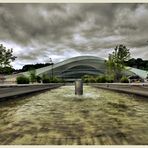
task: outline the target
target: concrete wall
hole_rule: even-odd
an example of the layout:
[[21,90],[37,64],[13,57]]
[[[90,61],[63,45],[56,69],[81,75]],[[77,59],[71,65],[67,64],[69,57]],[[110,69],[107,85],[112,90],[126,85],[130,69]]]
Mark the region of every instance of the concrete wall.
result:
[[112,90],[120,92],[132,94],[139,95],[144,97],[148,97],[148,83],[128,83],[130,84],[126,83],[128,84],[124,83],[95,83],[91,84],[88,85],[90,85],[97,88],[102,88],[110,90]]
[[7,99],[16,97],[25,95],[37,92],[42,92],[40,91],[48,90],[60,87],[61,86],[65,84],[60,83],[56,84],[52,83],[53,84],[11,84],[13,85],[8,84],[0,85],[0,101]]

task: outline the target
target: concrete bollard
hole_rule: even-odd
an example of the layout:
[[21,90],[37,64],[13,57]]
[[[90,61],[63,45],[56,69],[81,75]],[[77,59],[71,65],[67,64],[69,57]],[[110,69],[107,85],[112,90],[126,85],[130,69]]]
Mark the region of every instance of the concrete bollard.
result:
[[75,81],[75,95],[83,95],[83,83],[81,79],[79,79]]

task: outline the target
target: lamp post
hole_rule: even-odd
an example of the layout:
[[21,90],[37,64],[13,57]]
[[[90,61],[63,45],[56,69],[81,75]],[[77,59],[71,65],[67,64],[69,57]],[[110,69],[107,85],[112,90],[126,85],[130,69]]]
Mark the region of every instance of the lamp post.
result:
[[53,64],[54,64],[51,58],[50,59],[50,63],[52,66],[52,80],[53,78]]

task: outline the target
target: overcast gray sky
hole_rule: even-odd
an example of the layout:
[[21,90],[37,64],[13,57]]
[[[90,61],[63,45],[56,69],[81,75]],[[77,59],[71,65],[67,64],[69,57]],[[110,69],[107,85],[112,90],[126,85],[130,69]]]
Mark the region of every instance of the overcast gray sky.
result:
[[148,60],[148,4],[100,4],[102,3],[88,4],[84,3],[80,4],[53,4],[49,3],[43,4],[4,4],[0,3],[0,43],[1,43],[8,48],[14,48],[14,55],[18,57],[16,61],[13,64],[14,68],[21,68],[24,64],[45,62],[49,62],[49,58],[52,58],[55,63],[71,57],[82,55],[93,55],[98,56],[103,58],[107,58],[109,52],[110,54],[115,46],[119,44],[123,44],[129,48],[131,52],[132,57],[137,58],[139,57]]

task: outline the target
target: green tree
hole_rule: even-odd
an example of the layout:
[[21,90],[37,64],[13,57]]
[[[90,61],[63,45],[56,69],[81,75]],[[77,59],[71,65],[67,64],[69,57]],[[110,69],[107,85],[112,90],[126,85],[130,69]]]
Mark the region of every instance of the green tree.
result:
[[0,70],[0,74],[8,74],[8,75],[13,73],[13,72],[16,70],[11,67],[4,67],[2,68],[1,66]]
[[105,62],[107,66],[107,74],[113,77],[114,77],[115,67],[115,63],[113,59],[113,55],[111,54],[109,54],[108,58],[109,59],[105,61]]
[[34,69],[30,69],[29,72],[30,77],[30,81],[33,83],[37,81],[36,70]]
[[1,43],[0,48],[0,69],[1,73],[7,73],[7,68],[9,70],[8,74],[10,72],[10,68],[12,68],[11,63],[13,61],[17,58],[14,56],[13,56],[12,52],[13,54],[13,49],[6,49],[6,47],[4,47]]
[[108,59],[106,62],[106,64],[108,68],[108,74],[110,75],[114,75],[114,77],[115,81],[119,81],[120,80],[122,76],[122,72],[125,68],[125,61],[129,60],[130,56],[130,52],[129,49],[125,48],[127,47],[123,45],[120,45],[116,46],[113,52],[111,53],[113,54],[109,54]]

